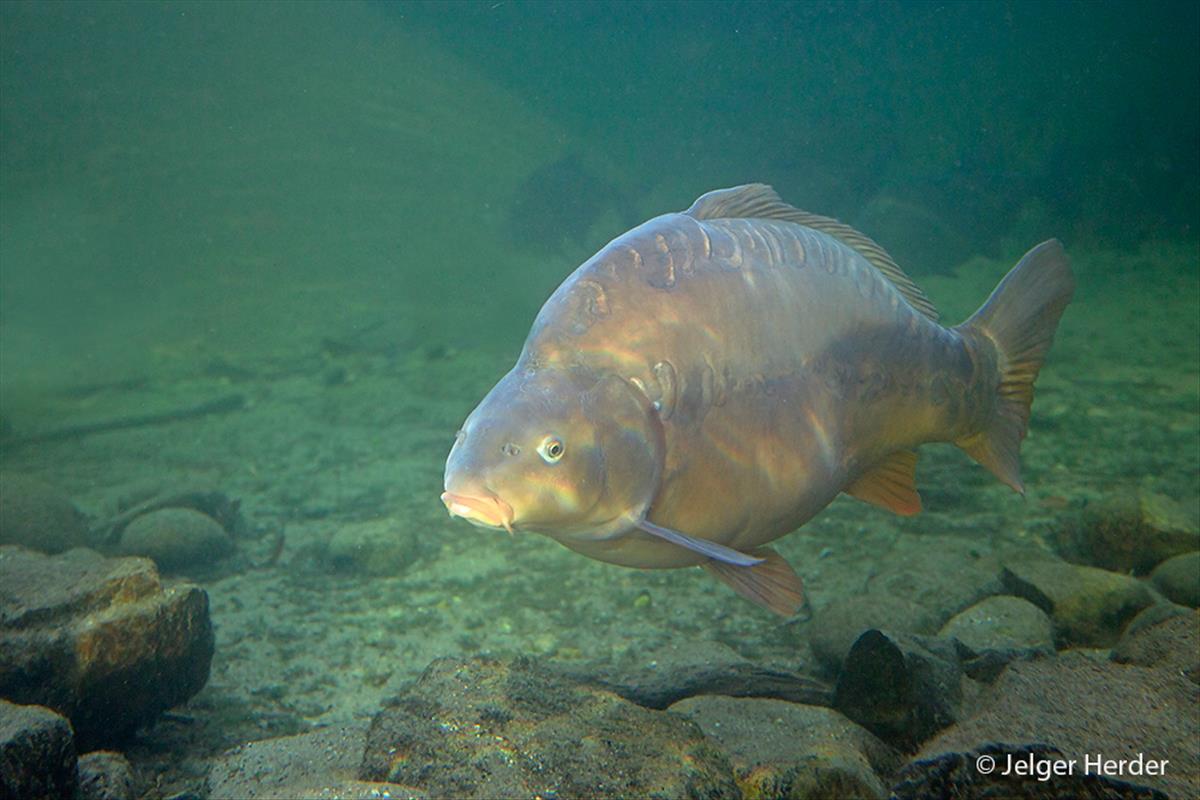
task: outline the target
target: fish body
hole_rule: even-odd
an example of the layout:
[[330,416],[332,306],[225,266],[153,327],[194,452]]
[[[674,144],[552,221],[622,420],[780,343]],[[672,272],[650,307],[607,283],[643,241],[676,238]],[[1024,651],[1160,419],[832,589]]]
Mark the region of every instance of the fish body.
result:
[[666,568],[702,565],[752,600],[786,614],[801,603],[800,583],[788,565],[763,546],[803,525],[843,491],[907,515],[920,509],[912,475],[917,445],[931,441],[953,441],[1015,488],[1022,489],[1016,457],[1032,398],[1032,383],[1074,285],[1061,248],[1055,241],[1036,247],[973,318],[957,328],[939,325],[933,306],[878,245],[845,225],[786,206],[768,186],[752,185],[708,193],[685,212],[656,217],[615,239],[570,275],[540,310],[517,363],[469,417],[447,462],[445,503],[452,513],[485,524],[539,531],[592,558],[631,567]]

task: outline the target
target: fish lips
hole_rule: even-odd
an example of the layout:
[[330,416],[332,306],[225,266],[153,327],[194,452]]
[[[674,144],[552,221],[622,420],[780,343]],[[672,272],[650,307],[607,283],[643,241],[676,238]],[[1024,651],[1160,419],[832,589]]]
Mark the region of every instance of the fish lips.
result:
[[440,497],[451,517],[460,517],[475,525],[495,529],[503,529],[513,534],[512,524],[514,515],[512,507],[496,495],[481,496],[444,491]]

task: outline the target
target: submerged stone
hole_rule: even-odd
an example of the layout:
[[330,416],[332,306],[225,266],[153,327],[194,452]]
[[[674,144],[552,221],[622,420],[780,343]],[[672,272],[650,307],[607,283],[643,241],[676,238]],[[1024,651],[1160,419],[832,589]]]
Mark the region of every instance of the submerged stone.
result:
[[1167,769],[1155,775],[1113,776],[1162,791],[1173,797],[1200,797],[1200,751],[1196,747],[1196,735],[1200,728],[1200,688],[1172,670],[1122,665],[1097,659],[1081,653],[1069,652],[1056,657],[1012,664],[996,681],[980,713],[944,731],[923,746],[917,758],[930,759],[946,754],[971,752],[991,743],[1044,743],[1081,765],[1086,755],[1131,761],[1140,753],[1147,759],[1170,761]]
[[1183,675],[1195,683],[1200,684],[1200,610],[1189,613],[1173,614],[1153,624],[1149,624],[1127,632],[1112,651],[1112,660],[1119,663],[1165,669]]
[[955,646],[949,641],[869,630],[855,642],[838,677],[834,701],[835,707],[849,718],[896,746],[908,749],[959,719],[964,711],[963,675]]
[[887,796],[885,779],[899,765],[900,757],[892,748],[833,709],[768,699],[705,696],[688,698],[669,708],[697,723],[708,737],[719,744],[732,761],[739,786],[746,800],[805,800],[830,797],[881,798]]
[[418,550],[413,541],[411,533],[393,518],[340,524],[328,542],[328,557],[330,565],[336,569],[361,575],[374,576],[398,575],[410,567],[418,557]]
[[874,592],[851,597],[827,606],[816,613],[810,627],[813,652],[824,667],[834,673],[841,669],[843,662],[852,646],[866,630],[884,628],[899,633],[930,635],[935,634],[942,622],[937,613],[910,601],[881,593]]
[[773,698],[799,703],[829,706],[832,701],[832,688],[819,680],[793,671],[751,661],[719,641],[678,641],[647,652],[638,651],[635,659],[627,659],[620,663],[598,662],[568,669],[556,667],[557,671],[572,679],[592,683],[648,708],[663,709],[685,698],[700,695]]
[[79,757],[79,800],[134,800],[138,797],[136,776],[131,765],[122,753],[110,751],[96,751]]
[[183,702],[200,690],[207,681],[214,645],[207,595],[201,588],[187,584],[164,587],[152,562],[141,558],[107,559],[91,550],[78,549],[53,557],[14,547],[0,547],[0,694],[18,702],[43,704],[67,716],[83,749],[116,742],[169,708]]
[[144,556],[152,559],[161,570],[168,572],[184,572],[208,567],[233,551],[233,542],[222,526],[207,515],[190,508],[167,508],[149,512],[133,519],[122,531],[118,550],[125,555]]
[[438,659],[428,667],[422,677],[374,717],[358,777],[362,780],[395,782],[421,790],[436,798],[553,797],[562,799],[599,797],[740,798],[728,759],[693,723],[675,714],[643,708],[612,693],[553,674],[527,658],[510,661]]
[[18,545],[49,554],[55,554],[87,544],[87,530],[84,516],[61,491],[41,481],[19,473],[5,472],[0,474],[0,545]]
[[1075,646],[1108,647],[1116,642],[1125,626],[1137,613],[1154,602],[1154,596],[1141,581],[1130,576],[1091,567],[1076,565],[1050,558],[1038,559],[1031,558],[1007,562],[1001,576],[1008,591],[1031,602],[1050,615],[1054,623],[1056,641],[1059,647]]
[[425,794],[419,790],[396,784],[356,780],[355,776],[362,758],[366,735],[366,724],[351,723],[296,735],[250,742],[225,753],[212,766],[207,779],[207,797],[211,800],[297,800],[341,798],[345,800],[389,798],[393,800],[424,798]]
[[[1101,775],[1087,773],[1077,765],[1070,773],[1057,766],[1067,762],[1062,752],[1047,744],[985,744],[976,749],[964,752],[948,752],[910,762],[900,773],[890,795],[896,800],[925,800],[936,797],[965,798],[1021,798],[1027,800],[1167,800],[1167,795],[1157,790]],[[1013,772],[1010,763],[1029,764],[1029,771]],[[980,769],[980,763],[991,765],[986,769]]]
[[36,705],[19,705],[0,698],[0,797],[27,800],[56,800],[73,797],[78,784],[76,749],[70,722],[52,710]]
[[1118,572],[1148,573],[1158,564],[1175,555],[1200,550],[1200,527],[1194,514],[1170,497],[1145,490],[1140,490],[1132,494],[1115,496],[1084,511],[1078,521],[1062,529],[1058,536],[1059,551],[1067,560]]
[[1158,590],[1171,601],[1194,608],[1200,607],[1200,550],[1171,557],[1158,565],[1151,574],[1151,578]]
[[1039,608],[1025,600],[1010,596],[993,596],[959,613],[944,625],[938,636],[955,640],[966,650],[963,654],[964,669],[971,677],[981,680],[992,680],[1006,664],[1015,660],[1054,653],[1054,631],[1050,618]]

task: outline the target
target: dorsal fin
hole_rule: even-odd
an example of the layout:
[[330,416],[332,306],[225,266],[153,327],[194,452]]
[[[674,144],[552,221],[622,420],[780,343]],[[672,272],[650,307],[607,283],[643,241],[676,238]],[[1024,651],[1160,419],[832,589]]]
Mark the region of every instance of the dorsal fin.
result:
[[796,223],[830,235],[856,251],[881,272],[901,293],[912,306],[931,319],[938,320],[938,314],[931,301],[878,243],[850,226],[831,218],[800,210],[784,202],[770,186],[756,183],[709,192],[701,196],[684,213],[698,220],[725,218],[779,219]]

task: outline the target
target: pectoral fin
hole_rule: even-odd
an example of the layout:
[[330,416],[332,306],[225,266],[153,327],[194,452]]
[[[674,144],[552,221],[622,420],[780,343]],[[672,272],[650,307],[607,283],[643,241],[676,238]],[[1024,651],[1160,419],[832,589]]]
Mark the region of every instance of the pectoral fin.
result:
[[915,484],[915,468],[918,455],[912,451],[899,451],[892,454],[844,490],[848,494],[867,502],[905,516],[915,515],[921,511],[921,500]]
[[770,548],[759,548],[752,553],[761,559],[759,563],[749,566],[739,566],[720,561],[711,560],[703,565],[710,573],[745,598],[760,606],[783,616],[790,617],[807,607],[801,580],[786,560]]
[[662,527],[643,519],[635,525],[640,530],[723,563],[744,567],[759,564],[764,559],[754,557],[717,543],[692,537],[675,530]]

